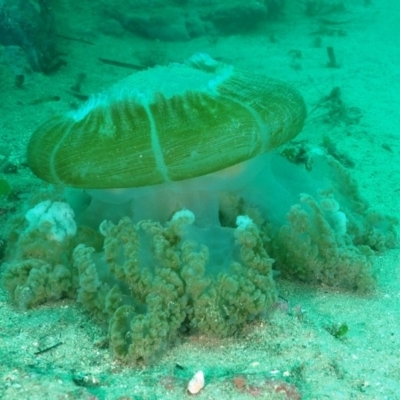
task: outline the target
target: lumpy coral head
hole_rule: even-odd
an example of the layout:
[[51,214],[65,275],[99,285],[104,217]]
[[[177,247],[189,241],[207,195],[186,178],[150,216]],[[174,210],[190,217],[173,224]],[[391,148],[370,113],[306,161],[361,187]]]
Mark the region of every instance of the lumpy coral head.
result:
[[216,61],[205,55],[195,55],[186,63],[157,67],[137,73],[120,82],[108,92],[93,98],[79,110],[52,117],[35,131],[28,145],[28,163],[35,174],[46,181],[78,188],[121,188],[145,186],[197,177],[223,169],[254,157],[275,148],[296,136],[302,128],[306,114],[305,104],[300,94],[288,84],[262,76],[246,72]]

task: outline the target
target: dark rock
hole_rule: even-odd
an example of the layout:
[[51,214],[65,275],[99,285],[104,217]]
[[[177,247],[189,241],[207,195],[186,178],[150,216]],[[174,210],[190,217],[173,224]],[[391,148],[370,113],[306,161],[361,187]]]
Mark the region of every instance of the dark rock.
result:
[[240,0],[211,0],[207,1],[201,0],[171,0],[167,1],[153,0],[150,7],[148,1],[138,0],[118,0],[112,4],[104,1],[103,5],[106,15],[117,21],[127,30],[135,34],[149,38],[170,41],[189,40],[193,38],[205,35],[226,34],[231,34],[247,32],[252,30],[261,22],[267,20],[270,12],[277,13],[276,4],[283,5],[283,0],[267,0],[263,1],[251,0],[244,1]]
[[56,69],[60,66],[60,62],[55,44],[55,33],[53,17],[47,0],[38,0],[34,1],[20,0],[0,0],[0,44],[7,46],[17,46],[23,49],[26,54],[28,62],[33,70],[48,73]]

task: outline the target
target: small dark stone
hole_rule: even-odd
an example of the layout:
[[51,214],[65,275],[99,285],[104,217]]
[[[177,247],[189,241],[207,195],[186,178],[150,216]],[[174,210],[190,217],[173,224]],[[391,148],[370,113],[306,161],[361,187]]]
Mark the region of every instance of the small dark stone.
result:
[[75,374],[72,379],[74,383],[78,386],[83,387],[93,387],[100,386],[101,382],[97,378],[90,374]]
[[18,74],[16,75],[15,76],[15,85],[17,88],[21,88],[24,83],[25,79],[25,76],[22,74]]
[[1,171],[6,174],[16,174],[18,171],[18,166],[9,162],[8,162],[1,167]]
[[[5,256],[6,244],[6,240],[1,238],[0,239],[0,261],[2,261],[3,260]],[[1,214],[1,209],[0,211],[0,216]]]

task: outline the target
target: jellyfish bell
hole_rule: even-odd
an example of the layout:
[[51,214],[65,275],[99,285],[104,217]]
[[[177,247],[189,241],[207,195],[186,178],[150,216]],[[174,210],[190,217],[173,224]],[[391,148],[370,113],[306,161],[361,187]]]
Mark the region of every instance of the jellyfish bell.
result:
[[306,115],[306,109],[302,96],[288,84],[260,75],[246,72],[214,60],[205,54],[197,54],[185,63],[157,67],[137,73],[121,81],[108,91],[93,98],[79,110],[52,117],[34,132],[28,145],[28,165],[37,176],[48,182],[86,190],[95,199],[114,204],[131,204],[137,218],[165,219],[178,208],[187,207],[199,215],[215,214],[218,192],[239,187],[238,182],[248,180],[246,173],[262,168],[262,163],[252,161],[296,136],[302,128]]

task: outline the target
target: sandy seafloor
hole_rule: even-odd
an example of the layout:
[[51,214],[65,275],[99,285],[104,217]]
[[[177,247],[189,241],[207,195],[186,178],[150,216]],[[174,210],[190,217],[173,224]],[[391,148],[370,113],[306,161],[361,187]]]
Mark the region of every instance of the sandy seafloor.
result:
[[[62,301],[44,305],[26,312],[19,311],[10,304],[4,291],[0,290],[0,399],[182,399],[190,397],[185,390],[189,378],[200,369],[205,372],[206,385],[197,398],[208,399],[297,398],[271,394],[264,381],[272,377],[291,380],[299,389],[304,399],[400,399],[400,248],[376,255],[375,262],[380,274],[376,292],[365,296],[297,283],[278,281],[278,289],[288,304],[264,321],[251,323],[237,337],[221,340],[198,337],[182,338],[182,342],[168,350],[154,366],[143,368],[127,367],[113,360],[107,348],[101,348],[104,332],[74,301]],[[359,183],[363,196],[378,210],[395,216],[399,215],[400,177],[400,71],[399,67],[400,45],[399,25],[400,3],[395,0],[374,1],[367,7],[362,0],[347,1],[347,22],[340,25],[347,35],[322,36],[322,47],[316,47],[312,33],[319,27],[316,21],[303,15],[299,3],[288,0],[285,16],[278,21],[267,23],[254,34],[220,37],[216,42],[204,37],[184,43],[164,43],[145,40],[120,32],[115,36],[102,34],[98,28],[99,19],[86,16],[89,11],[95,12],[95,6],[82,2],[73,9],[65,2],[58,1],[59,31],[89,40],[93,45],[69,41],[61,42],[69,64],[52,75],[30,74],[21,89],[15,89],[12,70],[1,64],[0,153],[21,166],[16,174],[6,176],[23,198],[41,183],[24,167],[26,143],[33,129],[53,112],[66,110],[79,101],[66,92],[80,72],[88,75],[82,90],[87,93],[96,93],[129,74],[130,70],[100,63],[98,57],[141,63],[149,50],[165,61],[179,61],[198,51],[206,52],[236,66],[290,82],[302,92],[310,110],[336,86],[340,87],[343,100],[348,107],[357,107],[363,116],[358,124],[324,124],[321,109],[312,113],[299,138],[319,146],[323,135],[328,135],[354,163],[351,173]],[[325,327],[345,323],[350,327],[343,340],[337,340]],[[340,68],[327,68],[326,45],[334,46]],[[60,95],[61,101],[29,105],[35,99]],[[232,379],[245,375],[246,391],[236,388]],[[34,352],[59,342],[63,344],[38,356]],[[291,50],[299,50],[301,54],[294,69]],[[7,214],[0,219],[3,229]],[[3,198],[2,209],[8,204]]]

